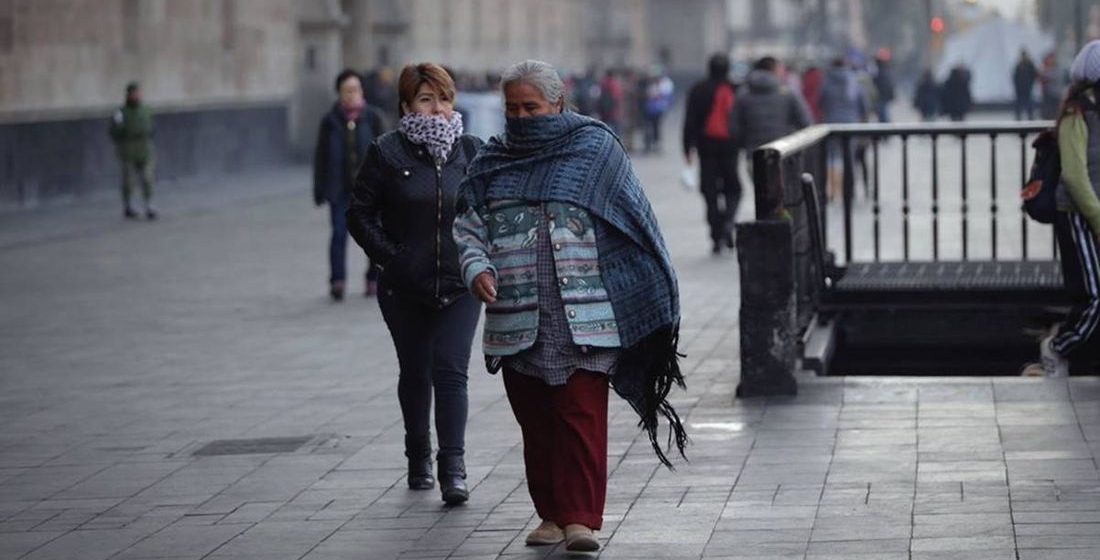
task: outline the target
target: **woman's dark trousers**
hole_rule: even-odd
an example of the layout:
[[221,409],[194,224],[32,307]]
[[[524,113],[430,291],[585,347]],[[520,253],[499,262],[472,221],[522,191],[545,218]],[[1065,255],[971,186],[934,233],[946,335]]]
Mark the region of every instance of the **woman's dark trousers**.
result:
[[[347,277],[347,269],[346,262],[348,233],[346,215],[350,201],[346,197],[329,203],[332,231],[329,245],[330,283],[339,281],[344,282]],[[379,275],[377,269],[372,263],[368,262],[368,269],[366,275],[366,281],[377,281]]]
[[706,203],[706,215],[712,241],[717,244],[724,240],[731,231],[742,194],[742,187],[738,172],[738,152],[732,143],[722,143],[714,145],[700,146],[698,152],[700,167],[700,187]]
[[379,306],[392,337],[400,366],[398,393],[407,441],[425,441],[429,439],[433,392],[435,399],[435,422],[439,447],[438,457],[440,464],[456,464],[464,455],[464,438],[468,412],[467,373],[473,339],[482,306],[471,294],[463,295],[443,310],[433,308],[392,290],[383,279],[379,292]]

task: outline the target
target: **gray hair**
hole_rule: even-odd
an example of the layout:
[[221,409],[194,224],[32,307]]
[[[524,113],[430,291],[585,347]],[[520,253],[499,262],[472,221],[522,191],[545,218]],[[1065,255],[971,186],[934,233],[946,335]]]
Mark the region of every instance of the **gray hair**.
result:
[[502,92],[510,84],[520,82],[528,84],[538,89],[545,99],[551,103],[557,103],[563,101],[565,97],[565,85],[555,68],[547,62],[529,59],[510,66],[501,76],[501,84]]

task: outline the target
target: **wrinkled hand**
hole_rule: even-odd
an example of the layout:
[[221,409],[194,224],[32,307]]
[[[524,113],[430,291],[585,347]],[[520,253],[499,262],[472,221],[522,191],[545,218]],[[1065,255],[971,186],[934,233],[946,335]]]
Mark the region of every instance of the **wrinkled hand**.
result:
[[472,290],[473,294],[481,301],[487,303],[495,303],[497,294],[495,277],[491,272],[487,271],[478,275],[473,281]]

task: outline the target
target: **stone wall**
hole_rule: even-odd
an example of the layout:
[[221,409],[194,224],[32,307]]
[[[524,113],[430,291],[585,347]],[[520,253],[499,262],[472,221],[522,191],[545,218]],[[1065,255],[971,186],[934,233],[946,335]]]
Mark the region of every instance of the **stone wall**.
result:
[[[51,202],[77,200],[99,191],[119,189],[120,169],[113,146],[107,137],[107,118],[96,117],[0,124],[0,209],[29,208]],[[228,174],[254,167],[285,162],[288,154],[286,105],[262,105],[217,109],[196,109],[156,114],[155,121],[156,174],[159,181]]]
[[0,3],[0,26],[7,22],[11,36],[7,42],[0,31],[0,122],[61,118],[110,109],[122,101],[126,82],[140,80],[148,104],[163,107],[220,106],[229,103],[287,100],[295,90],[296,14],[292,0],[6,0]]
[[401,0],[345,0],[342,4],[352,23],[345,33],[345,60],[350,65],[367,68],[385,65],[397,68],[411,62],[430,61],[442,63],[459,71],[480,73],[500,70],[523,58],[541,58],[567,71],[580,71],[587,63],[586,17],[589,0]]
[[[498,72],[522,58],[542,58],[568,73],[625,64],[643,68],[665,56],[673,72],[701,75],[707,54],[722,47],[726,0],[0,0],[0,195],[0,206],[23,205],[115,187],[119,175],[106,129],[107,118],[123,101],[125,84],[140,81],[146,102],[158,116],[157,165],[162,178],[240,169],[254,163],[309,157],[318,119],[335,98],[331,82],[341,67],[368,69],[429,60],[469,73]],[[263,131],[264,138],[241,143],[244,131]]]
[[288,159],[289,104],[297,86],[297,0],[0,0],[0,208],[25,207],[56,199],[80,198],[98,190],[117,188],[119,169],[106,129],[110,113],[123,102],[125,84],[140,81],[146,101],[156,115],[157,174],[160,180],[229,172]]

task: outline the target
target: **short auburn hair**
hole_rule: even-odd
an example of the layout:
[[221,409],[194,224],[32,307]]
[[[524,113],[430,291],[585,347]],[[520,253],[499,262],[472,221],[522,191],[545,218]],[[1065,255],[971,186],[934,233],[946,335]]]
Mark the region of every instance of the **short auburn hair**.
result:
[[456,88],[454,80],[449,72],[440,65],[433,63],[408,64],[403,68],[398,79],[399,112],[403,117],[406,112],[403,106],[405,103],[412,104],[421,86],[426,84],[440,94],[454,100],[456,96]]

